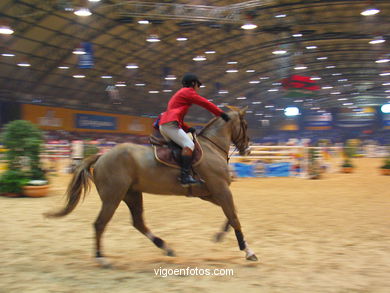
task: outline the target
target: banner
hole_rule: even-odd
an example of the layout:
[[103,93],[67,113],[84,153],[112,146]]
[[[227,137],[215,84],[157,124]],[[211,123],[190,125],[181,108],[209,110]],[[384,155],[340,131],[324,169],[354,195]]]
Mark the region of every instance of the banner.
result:
[[100,112],[77,110],[56,107],[32,105],[28,104],[22,104],[22,119],[30,121],[44,130],[62,130],[69,131],[90,132],[88,131],[111,133],[124,133],[140,135],[148,135],[152,133],[152,126],[153,120],[152,118]]
[[117,128],[117,121],[116,117],[108,116],[93,115],[87,114],[75,114],[75,127],[78,128],[84,129],[103,130],[116,130]]
[[329,113],[321,113],[323,114],[317,113],[319,114],[310,114],[306,116],[305,115],[304,121],[305,129],[310,130],[327,130],[331,129],[332,121],[332,115]]
[[383,123],[384,129],[390,129],[390,114],[383,114]]
[[94,67],[94,59],[92,45],[90,42],[83,42],[82,45],[85,52],[85,54],[79,55],[79,59],[78,64],[80,69],[81,68],[90,69]]
[[375,109],[371,107],[365,107],[361,109],[356,109],[342,108],[338,109],[338,113],[336,114],[335,125],[339,127],[347,128],[351,128],[366,127],[371,126],[375,123],[376,115]]

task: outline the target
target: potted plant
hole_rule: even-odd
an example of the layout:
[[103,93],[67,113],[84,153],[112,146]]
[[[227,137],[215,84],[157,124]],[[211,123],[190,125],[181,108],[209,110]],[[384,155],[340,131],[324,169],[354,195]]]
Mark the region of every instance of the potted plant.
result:
[[386,158],[383,165],[380,168],[383,175],[390,175],[390,156]]
[[[16,191],[18,194],[31,195],[28,191],[30,189],[37,189],[31,185],[31,181],[35,181],[35,185],[39,182],[41,191],[41,195],[32,195],[35,196],[43,196],[47,194],[48,186],[48,182],[44,171],[41,166],[40,158],[43,142],[43,137],[42,133],[35,125],[28,121],[24,120],[15,120],[6,125],[2,134],[1,140],[6,150],[6,158],[8,171],[7,171],[0,177],[1,193],[12,193]],[[21,190],[20,186],[23,183]]]
[[309,158],[308,163],[309,161],[308,167],[308,171],[309,179],[319,179],[321,176],[321,170],[319,162],[319,158],[320,156],[316,148],[309,148],[308,156]]
[[17,170],[7,170],[7,171],[3,173],[0,177],[0,194],[11,197],[15,197],[21,195],[23,192],[23,186],[29,181],[26,177],[25,173],[21,171]]

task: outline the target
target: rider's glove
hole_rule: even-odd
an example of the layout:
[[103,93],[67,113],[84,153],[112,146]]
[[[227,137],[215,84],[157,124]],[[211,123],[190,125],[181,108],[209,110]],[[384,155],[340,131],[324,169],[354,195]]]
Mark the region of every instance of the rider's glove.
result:
[[196,129],[194,127],[190,127],[188,130],[188,132],[193,133],[191,134],[196,133]]
[[223,113],[220,115],[221,118],[227,122],[231,119],[230,118],[225,112],[221,112]]

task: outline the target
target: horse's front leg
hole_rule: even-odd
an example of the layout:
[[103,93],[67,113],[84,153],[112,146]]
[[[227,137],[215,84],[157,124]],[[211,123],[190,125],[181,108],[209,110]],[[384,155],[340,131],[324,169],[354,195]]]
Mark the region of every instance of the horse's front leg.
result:
[[219,190],[219,192],[214,195],[222,208],[224,213],[228,220],[228,223],[226,223],[225,228],[227,231],[229,224],[233,227],[238,243],[240,250],[245,251],[247,260],[256,261],[258,260],[255,254],[249,247],[245,240],[241,229],[241,225],[236,212],[231,192],[227,184],[225,187]]
[[229,220],[226,220],[226,221],[223,226],[222,230],[215,235],[215,241],[217,242],[221,242],[223,239],[225,235],[229,230],[231,226],[230,225]]

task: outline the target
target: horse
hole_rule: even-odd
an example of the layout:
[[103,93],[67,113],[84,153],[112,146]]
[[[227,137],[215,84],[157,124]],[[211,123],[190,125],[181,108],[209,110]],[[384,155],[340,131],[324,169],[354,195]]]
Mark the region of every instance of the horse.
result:
[[[93,155],[84,159],[75,171],[66,191],[66,204],[61,210],[44,214],[48,217],[62,217],[72,212],[79,202],[81,197],[85,197],[90,188],[90,181],[94,182],[102,203],[101,209],[94,224],[95,234],[95,257],[98,263],[104,266],[111,266],[102,253],[101,238],[106,226],[122,200],[128,207],[132,217],[134,227],[148,238],[168,256],[174,256],[175,253],[164,240],[154,235],[145,224],[143,217],[143,193],[167,195],[182,195],[189,196],[189,187],[183,187],[178,183],[179,169],[166,166],[155,159],[153,150],[151,146],[124,143],[119,145],[102,155]],[[246,260],[257,261],[256,255],[249,247],[243,235],[230,188],[231,178],[228,166],[229,151],[231,142],[235,145],[241,155],[247,155],[249,148],[249,139],[247,135],[247,124],[244,118],[246,110],[234,107],[227,113],[230,119],[227,123],[219,117],[212,118],[201,131],[197,137],[203,151],[203,159],[194,167],[194,171],[205,181],[202,185],[191,187],[191,195],[210,202],[221,207],[227,219],[222,231],[216,234],[216,241],[221,241],[230,226],[234,229],[240,251],[245,251]]]

